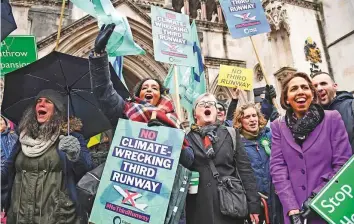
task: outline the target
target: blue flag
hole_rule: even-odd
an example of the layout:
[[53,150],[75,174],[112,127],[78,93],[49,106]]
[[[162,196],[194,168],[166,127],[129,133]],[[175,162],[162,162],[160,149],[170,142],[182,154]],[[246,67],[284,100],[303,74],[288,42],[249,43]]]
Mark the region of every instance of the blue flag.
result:
[[206,93],[206,81],[205,76],[204,67],[200,45],[196,25],[194,20],[191,26],[191,31],[192,39],[194,43],[193,52],[194,50],[194,59],[197,63],[197,67],[171,66],[168,74],[165,80],[164,85],[168,88],[170,88],[170,93],[175,93],[175,85],[173,76],[177,68],[177,73],[181,106],[187,111],[188,115],[188,120],[193,124],[193,103],[196,98],[201,94]]
[[117,56],[115,57],[109,57],[109,60],[113,67],[118,77],[125,86],[128,90],[128,88],[125,81],[123,74],[123,61],[124,57],[122,56]]
[[134,42],[132,33],[127,19],[125,16],[119,15],[118,11],[114,8],[110,0],[71,0],[72,3],[87,13],[96,18],[98,22],[98,26],[100,27],[104,24],[108,24],[115,23],[116,25],[115,29],[110,38],[107,45],[107,52],[109,56],[113,57],[117,56],[132,55],[136,55],[145,54],[145,52],[139,45]]

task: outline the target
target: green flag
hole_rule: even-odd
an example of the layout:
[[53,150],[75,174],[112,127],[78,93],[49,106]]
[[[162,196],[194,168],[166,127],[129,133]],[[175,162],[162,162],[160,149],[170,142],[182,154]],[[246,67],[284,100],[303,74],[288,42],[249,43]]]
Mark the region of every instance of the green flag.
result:
[[195,22],[194,20],[191,26],[191,31],[192,39],[194,43],[193,52],[194,50],[194,60],[196,60],[197,67],[171,66],[168,74],[165,80],[164,85],[168,88],[170,88],[170,93],[175,93],[175,85],[173,77],[176,68],[177,69],[177,73],[181,106],[187,111],[189,121],[193,124],[193,103],[196,98],[201,94],[206,93],[206,82],[204,68],[200,46]]
[[108,42],[107,47],[107,52],[110,57],[129,55],[134,55],[145,54],[145,52],[139,45],[134,42],[133,37],[128,21],[126,17],[119,14],[112,4],[110,0],[71,0],[71,2],[79,8],[94,17],[98,20],[98,26],[100,27],[104,24],[116,23],[116,26],[113,33]]

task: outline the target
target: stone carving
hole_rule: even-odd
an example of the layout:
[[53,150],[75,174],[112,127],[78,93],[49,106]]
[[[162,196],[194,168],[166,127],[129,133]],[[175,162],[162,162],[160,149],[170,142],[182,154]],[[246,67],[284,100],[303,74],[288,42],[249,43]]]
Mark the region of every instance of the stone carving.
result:
[[202,18],[202,10],[200,9],[197,10],[197,15],[196,19],[199,20],[203,19]]
[[309,61],[310,63],[310,72],[311,72],[310,76],[312,77],[315,73],[320,72],[321,72],[321,68],[320,70],[318,63],[322,63],[321,51],[317,46],[316,42],[311,39],[313,38],[309,37],[308,37],[305,42],[304,51],[306,59],[306,61]]
[[264,77],[263,74],[262,70],[259,64],[257,64],[254,69],[255,77],[256,75],[256,80],[260,82],[261,81],[262,81]]
[[283,67],[277,71],[274,75],[278,81],[279,81],[281,85],[282,83],[285,79],[285,78],[294,73],[297,71],[295,68],[289,67]]
[[212,16],[211,22],[217,22],[218,16],[218,14],[217,13],[213,13]]
[[289,36],[290,32],[290,27],[287,12],[284,6],[284,3],[279,1],[272,0],[266,5],[265,10],[267,19],[270,25],[272,30],[276,31],[280,30],[281,27],[284,27],[288,34]]

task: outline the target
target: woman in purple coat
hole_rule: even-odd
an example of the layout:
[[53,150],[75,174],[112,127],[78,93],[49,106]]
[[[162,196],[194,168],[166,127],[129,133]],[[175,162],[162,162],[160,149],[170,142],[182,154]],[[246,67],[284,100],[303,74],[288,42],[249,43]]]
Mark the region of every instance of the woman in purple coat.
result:
[[351,155],[351,149],[345,127],[340,115],[337,111],[324,111],[317,103],[317,94],[308,76],[304,73],[295,73],[283,82],[281,97],[281,105],[286,111],[286,116],[278,119],[271,124],[272,134],[272,149],[270,161],[270,170],[274,185],[283,207],[284,218],[285,223],[294,223],[299,224],[303,223],[303,215],[299,215],[301,210],[308,214],[313,213],[307,217],[311,224],[327,223],[309,209],[308,203],[348,160]]

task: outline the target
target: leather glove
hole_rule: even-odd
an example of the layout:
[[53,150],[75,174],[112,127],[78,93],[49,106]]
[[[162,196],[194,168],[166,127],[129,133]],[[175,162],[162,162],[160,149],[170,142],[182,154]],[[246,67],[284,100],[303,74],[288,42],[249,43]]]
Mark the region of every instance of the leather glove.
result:
[[318,215],[310,208],[310,203],[312,200],[316,195],[315,193],[312,193],[312,195],[306,199],[302,206],[302,210],[301,213],[303,218],[305,219],[309,219],[314,217]]
[[276,98],[276,93],[275,89],[273,85],[266,85],[265,92],[265,99],[267,99],[269,103],[273,104],[272,103],[272,99],[275,98]]
[[95,42],[94,51],[99,54],[102,54],[105,50],[106,46],[111,35],[112,34],[116,24],[112,23],[106,26],[105,24],[101,27],[100,31],[97,36]]
[[147,123],[148,127],[157,126],[167,126],[163,124],[163,123],[156,119],[152,119]]
[[61,135],[59,138],[60,140],[58,149],[66,153],[67,158],[71,161],[74,162],[78,161],[81,149],[80,144],[80,143],[76,137],[72,136],[65,136]]
[[304,221],[300,213],[298,214],[291,215],[289,216],[290,220],[290,223],[293,224],[303,224],[304,222]]

